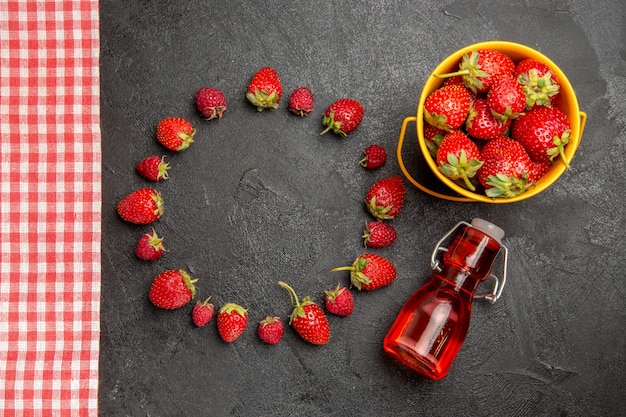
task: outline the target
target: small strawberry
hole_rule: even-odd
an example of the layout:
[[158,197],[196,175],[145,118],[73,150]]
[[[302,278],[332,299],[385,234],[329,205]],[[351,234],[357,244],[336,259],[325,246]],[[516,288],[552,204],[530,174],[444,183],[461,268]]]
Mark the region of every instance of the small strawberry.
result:
[[379,168],[384,165],[387,159],[387,154],[385,148],[379,145],[373,144],[365,148],[364,152],[364,156],[359,162],[359,164],[368,169],[375,169]]
[[152,229],[152,232],[144,234],[139,240],[137,244],[135,249],[135,253],[137,257],[143,260],[155,260],[159,259],[162,255],[164,251],[163,238],[158,236],[154,229]]
[[484,49],[477,49],[465,54],[459,64],[459,70],[452,73],[435,75],[435,77],[442,78],[446,78],[460,75],[465,86],[475,93],[483,93],[489,90],[495,77],[505,74],[512,74],[515,68],[515,64],[512,59],[503,53],[496,50]]
[[223,341],[230,343],[233,342],[242,335],[246,328],[248,320],[247,310],[241,306],[233,303],[226,303],[219,311],[217,315],[217,326],[218,332]]
[[364,240],[364,244],[366,247],[377,248],[382,248],[387,247],[393,244],[397,237],[397,233],[393,226],[377,221],[371,221],[366,224],[362,237]]
[[321,308],[307,296],[300,300],[294,290],[286,283],[279,281],[278,284],[287,290],[290,296],[291,302],[294,308],[290,315],[290,319],[289,323],[303,340],[316,345],[323,345],[327,344],[330,338],[330,327],[326,316]]
[[345,137],[359,126],[364,116],[364,109],[360,102],[354,99],[348,98],[342,98],[337,100],[327,107],[322,120],[322,124],[327,128],[319,134],[323,134],[331,130],[336,134]]
[[522,114],[526,106],[526,95],[522,87],[512,75],[507,74],[496,77],[493,82],[492,86],[487,94],[487,103],[494,117],[504,123],[508,120],[517,118]]
[[134,191],[122,199],[117,206],[117,211],[121,218],[129,222],[137,224],[149,224],[157,220],[164,213],[164,206],[161,194],[156,190],[149,188],[143,188]]
[[339,267],[331,269],[331,272],[346,271],[350,271],[351,284],[359,290],[363,290],[370,291],[375,290],[393,283],[396,277],[396,269],[394,265],[385,258],[376,254],[366,253],[356,258],[353,264],[350,266]]
[[484,161],[482,166],[478,171],[477,176],[480,182],[485,188],[485,194],[490,197],[514,197],[522,193],[532,185],[531,179],[532,161],[523,147],[520,143],[505,136],[489,140],[482,150],[481,157]]
[[328,312],[342,317],[346,317],[350,315],[354,308],[354,301],[353,296],[350,290],[340,284],[336,288],[325,290],[325,307]]
[[188,121],[182,118],[171,117],[160,120],[157,126],[156,137],[159,142],[168,149],[174,151],[182,151],[188,148],[194,141],[194,136],[196,131]]
[[161,157],[155,156],[150,156],[145,158],[137,164],[136,169],[139,174],[143,177],[149,180],[154,181],[165,180],[169,178],[168,170],[170,169],[170,164],[165,162],[165,156]]
[[268,344],[273,345],[278,344],[281,340],[284,333],[284,328],[283,323],[280,317],[271,316],[267,316],[265,319],[261,320],[258,326],[257,332],[260,339],[264,342]]
[[365,202],[368,210],[377,220],[390,220],[396,217],[400,212],[403,206],[406,196],[406,189],[403,181],[400,176],[393,176],[379,180],[371,186],[366,195]]
[[467,134],[473,138],[482,139],[492,139],[503,135],[511,124],[511,119],[504,122],[495,118],[485,99],[477,99],[472,102],[465,125]]
[[215,119],[221,120],[224,113],[227,109],[227,101],[225,95],[220,89],[211,87],[201,87],[196,93],[196,105],[201,114],[208,120]]
[[182,270],[170,270],[163,272],[155,277],[151,285],[149,292],[149,300],[157,307],[165,309],[177,309],[187,304],[195,296],[196,290],[194,284],[198,279],[192,279],[186,271]]
[[560,88],[559,82],[550,69],[548,65],[531,58],[526,58],[517,63],[514,71],[514,75],[518,82],[522,87],[526,96],[526,109],[530,109],[536,105],[551,106],[553,100],[559,92]]
[[570,168],[564,154],[564,148],[569,142],[571,131],[569,121],[564,113],[556,107],[536,106],[514,121],[511,131],[511,137],[521,143],[534,161],[553,161],[555,157],[559,156],[562,160],[567,168]]
[[194,324],[198,327],[202,327],[208,324],[211,320],[214,314],[214,305],[210,301],[210,295],[206,300],[202,301],[197,301],[192,310],[191,317]]
[[278,74],[276,70],[270,67],[264,67],[257,71],[252,78],[248,86],[246,98],[256,107],[259,112],[267,108],[274,110],[278,108],[282,93],[282,85]]
[[449,132],[462,126],[467,117],[471,100],[469,91],[462,85],[453,84],[444,86],[431,93],[426,99],[424,103],[424,118],[427,123],[435,127]]
[[293,90],[289,98],[289,110],[295,114],[302,117],[307,116],[313,110],[314,106],[314,97],[312,91],[307,87],[300,87]]
[[426,145],[429,152],[431,156],[435,157],[439,146],[443,138],[447,132],[431,125],[427,121],[423,125],[423,134]]
[[461,131],[455,131],[445,135],[437,151],[436,160],[439,171],[452,180],[462,180],[465,187],[474,192],[476,187],[472,184],[470,179],[474,177],[482,164],[480,153],[476,145],[466,134]]

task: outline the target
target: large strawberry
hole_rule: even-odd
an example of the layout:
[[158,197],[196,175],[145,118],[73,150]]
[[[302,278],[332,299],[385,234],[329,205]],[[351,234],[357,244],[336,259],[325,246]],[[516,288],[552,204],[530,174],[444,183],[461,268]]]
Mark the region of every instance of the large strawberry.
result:
[[505,74],[512,74],[515,68],[515,64],[512,59],[503,53],[496,50],[484,49],[477,49],[465,54],[460,62],[458,71],[446,74],[436,74],[435,76],[441,78],[445,78],[459,75],[462,76],[462,83],[468,88],[476,93],[483,93],[489,90],[495,77]]
[[436,155],[436,160],[438,168],[445,176],[453,180],[462,180],[465,187],[474,192],[476,187],[472,184],[470,179],[474,177],[477,171],[482,165],[481,156],[477,146],[466,134],[461,131],[455,131],[445,135],[441,142]]
[[559,156],[569,170],[569,165],[564,154],[564,148],[569,142],[571,131],[569,121],[564,113],[556,107],[536,106],[514,121],[511,131],[511,136],[520,143],[522,144],[530,156],[535,161],[552,161],[555,157]]
[[176,309],[182,307],[192,300],[196,293],[194,284],[198,279],[192,279],[188,273],[184,270],[169,270],[161,273],[154,278],[149,291],[149,300],[157,307],[165,309]]
[[263,67],[256,72],[249,83],[246,98],[256,107],[259,112],[269,108],[273,110],[278,108],[282,93],[282,85],[277,71],[271,67]]
[[159,142],[168,149],[174,151],[182,151],[186,149],[194,142],[194,138],[196,131],[186,119],[175,117],[171,117],[160,120],[157,126],[156,137]]
[[348,133],[352,132],[358,127],[362,120],[364,115],[364,109],[361,103],[355,99],[347,98],[341,98],[330,104],[325,111],[321,124],[327,128],[319,134],[323,134],[331,130],[335,133],[343,137],[346,137]]
[[371,253],[366,253],[356,258],[352,265],[348,266],[339,267],[331,269],[331,272],[346,271],[350,271],[350,276],[351,284],[359,290],[372,291],[391,284],[396,278],[396,268],[389,260],[379,255]]
[[248,319],[247,309],[246,309],[239,305],[234,303],[226,303],[219,311],[217,315],[217,327],[219,335],[224,341],[229,343],[234,341],[240,337],[247,327]]
[[485,188],[485,194],[490,197],[514,197],[522,193],[532,185],[531,176],[533,169],[532,161],[523,147],[520,143],[510,138],[502,136],[491,140],[483,147],[481,155],[483,164],[476,174],[480,182]]
[[560,88],[560,84],[547,64],[541,62],[531,58],[526,58],[517,63],[514,71],[514,75],[526,94],[526,108],[530,109],[536,105],[551,106],[553,100],[559,92]]
[[513,75],[507,74],[495,78],[490,89],[487,94],[487,103],[491,111],[495,118],[503,122],[512,119],[518,118],[522,113],[526,106],[526,95],[522,87]]
[[300,300],[291,286],[279,280],[278,284],[287,290],[290,296],[291,302],[294,308],[290,315],[290,319],[289,323],[300,336],[303,340],[316,345],[323,345],[327,344],[330,338],[330,328],[327,317],[321,308],[307,296]]
[[492,139],[503,135],[511,124],[511,119],[504,122],[495,118],[485,99],[478,98],[472,101],[465,125],[466,131],[469,136],[478,139]]
[[396,217],[402,209],[406,196],[406,189],[402,178],[398,175],[382,179],[373,184],[368,191],[365,198],[365,202],[368,210],[377,220],[390,220]]
[[123,198],[117,205],[117,211],[121,218],[129,222],[137,224],[148,224],[157,220],[164,213],[164,206],[161,194],[156,190],[149,188],[142,188],[132,192]]
[[467,117],[471,100],[470,93],[464,86],[456,84],[444,86],[429,94],[424,103],[424,118],[427,123],[435,127],[449,132],[462,126]]

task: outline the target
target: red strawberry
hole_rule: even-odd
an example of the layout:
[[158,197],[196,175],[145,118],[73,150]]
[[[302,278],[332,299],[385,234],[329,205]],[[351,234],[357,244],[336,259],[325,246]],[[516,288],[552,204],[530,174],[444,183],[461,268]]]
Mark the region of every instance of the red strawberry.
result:
[[487,94],[487,103],[490,108],[492,113],[496,119],[505,122],[510,119],[516,119],[521,115],[526,105],[526,95],[522,87],[512,75],[507,74],[496,77],[493,82],[492,86]]
[[291,314],[289,323],[300,336],[303,340],[316,345],[323,345],[327,344],[330,338],[330,327],[326,316],[321,308],[307,296],[300,300],[291,286],[279,280],[278,284],[289,292],[292,304],[294,308]]
[[227,101],[225,95],[220,89],[211,87],[201,87],[196,93],[196,105],[201,114],[208,120],[218,118],[220,121],[227,108]]
[[459,65],[459,70],[448,74],[434,75],[439,78],[444,78],[461,75],[465,86],[475,93],[483,93],[488,91],[491,87],[494,78],[500,75],[513,73],[516,64],[506,55],[496,50],[482,49],[478,49],[464,55]]
[[403,181],[400,176],[392,176],[378,181],[371,186],[366,195],[365,202],[370,213],[378,220],[390,220],[396,217],[400,212],[403,206],[406,196],[406,189]]
[[135,253],[137,257],[143,260],[155,260],[159,259],[162,255],[164,251],[163,238],[158,236],[153,228],[152,233],[147,233],[142,236],[139,240],[136,246]]
[[343,317],[349,316],[352,312],[354,308],[354,301],[353,296],[350,290],[339,283],[335,289],[329,289],[325,291],[325,306],[327,311],[333,314]]
[[569,166],[564,154],[564,148],[568,144],[571,132],[569,121],[564,113],[556,107],[536,106],[514,121],[512,128],[511,135],[514,139],[521,143],[534,161],[552,161],[555,157],[559,156],[569,170]]
[[384,165],[387,159],[387,154],[385,149],[379,145],[373,144],[365,148],[364,152],[365,156],[359,161],[359,164],[366,168],[371,169],[375,169],[379,168]]
[[129,222],[137,224],[148,224],[157,220],[164,213],[164,206],[161,194],[157,191],[150,188],[143,188],[134,191],[122,199],[117,206],[117,211],[121,218]]
[[520,85],[521,84],[526,96],[526,108],[530,109],[536,105],[551,106],[553,100],[559,92],[560,88],[560,84],[550,69],[548,65],[531,58],[527,58],[517,63],[514,71],[514,75]]
[[278,108],[282,93],[282,85],[278,74],[276,70],[270,67],[264,67],[257,71],[252,78],[248,86],[246,98],[256,107],[258,111],[262,111],[267,108],[274,110]]
[[465,187],[474,192],[476,187],[472,184],[470,179],[474,177],[482,164],[480,153],[476,145],[466,134],[461,131],[456,131],[446,134],[442,140],[436,156],[436,161],[439,169],[444,175],[453,180],[462,180]]
[[289,98],[289,110],[295,114],[302,117],[306,116],[313,110],[314,106],[314,97],[311,91],[308,87],[301,87],[294,89]]
[[465,121],[467,117],[471,100],[469,91],[463,85],[454,84],[444,86],[434,91],[427,97],[424,103],[424,118],[428,124],[440,129],[447,131],[451,131],[460,128]]
[[336,134],[345,137],[359,126],[364,116],[364,109],[359,101],[349,98],[342,98],[329,105],[324,114],[322,124],[327,128],[320,133],[323,134],[331,130]]
[[202,327],[208,324],[211,320],[214,314],[214,305],[210,301],[210,296],[205,300],[196,302],[192,311],[191,315],[193,323],[198,327]]
[[283,323],[280,317],[268,316],[260,322],[257,331],[259,338],[264,342],[268,344],[273,345],[278,344],[281,340],[284,333],[284,328]]
[[494,117],[485,99],[475,99],[470,106],[469,114],[465,124],[467,134],[474,138],[481,139],[492,139],[503,135],[510,125],[511,121],[502,122]]
[[346,271],[350,271],[351,284],[359,290],[371,291],[389,285],[394,282],[396,275],[396,268],[391,262],[381,256],[370,253],[366,253],[356,258],[353,264],[354,265],[334,268],[330,272]]
[[170,164],[165,162],[165,156],[162,157],[154,156],[147,157],[137,164],[136,169],[139,174],[143,177],[149,180],[154,181],[164,180],[169,178],[168,170],[170,169]]
[[220,337],[227,343],[233,342],[242,335],[246,328],[248,320],[247,310],[241,306],[233,303],[226,303],[219,311],[217,315],[217,327]]
[[182,151],[188,148],[194,141],[194,136],[196,131],[188,121],[182,118],[173,117],[163,119],[157,124],[156,137],[159,142],[168,149],[174,151]]
[[479,180],[486,190],[486,195],[493,198],[500,197],[514,197],[524,192],[532,184],[531,179],[532,163],[529,156],[519,142],[507,137],[501,137],[489,140],[484,147],[481,156],[484,162],[482,166],[478,171],[477,176]]
[[431,156],[435,157],[439,146],[441,141],[447,132],[441,129],[434,127],[427,122],[423,124],[423,134],[426,145]]
[[393,244],[397,237],[397,233],[393,226],[377,221],[371,221],[366,224],[362,237],[364,240],[364,245],[368,247],[377,248],[382,248],[387,247]]
[[196,290],[194,284],[198,279],[192,279],[186,271],[182,270],[170,270],[163,272],[155,277],[151,285],[149,292],[149,300],[157,307],[165,309],[177,309],[187,304],[195,296]]
[[532,168],[529,177],[529,181],[534,183],[538,181],[542,177],[546,174],[551,166],[551,161],[532,161]]

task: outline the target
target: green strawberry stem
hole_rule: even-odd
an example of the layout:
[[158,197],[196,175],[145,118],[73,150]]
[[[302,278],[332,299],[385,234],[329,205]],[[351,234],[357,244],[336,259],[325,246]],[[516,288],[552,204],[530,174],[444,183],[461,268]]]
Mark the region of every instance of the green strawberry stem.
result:
[[287,290],[290,296],[291,303],[294,308],[290,315],[290,319],[289,324],[292,324],[293,321],[300,317],[301,318],[306,316],[303,307],[310,305],[315,304],[308,296],[304,297],[300,302],[296,293],[291,286],[284,282],[278,281],[279,285]]
[[362,257],[358,257],[352,265],[348,266],[337,267],[330,270],[330,272],[350,271],[351,284],[359,290],[361,290],[363,284],[367,284],[371,283],[371,279],[366,275],[362,271],[365,267],[368,262],[368,259]]
[[181,269],[179,272],[182,276],[183,282],[187,289],[190,291],[192,298],[195,297],[196,293],[196,289],[194,284],[199,280],[197,279],[192,279],[192,278],[187,272],[187,271]]
[[328,117],[323,117],[322,124],[328,127],[319,134],[322,135],[326,133],[331,130],[336,134],[337,134],[344,138],[347,137],[347,134],[341,130],[342,122],[340,121],[335,121],[334,117],[335,113],[331,111]]
[[562,160],[566,167],[569,171],[571,168],[568,162],[564,153],[564,148],[569,142],[571,131],[570,129],[567,129],[562,135],[561,137],[556,136],[552,139],[555,146],[547,151],[547,153],[550,157],[550,160],[553,160],[556,156],[558,154]]

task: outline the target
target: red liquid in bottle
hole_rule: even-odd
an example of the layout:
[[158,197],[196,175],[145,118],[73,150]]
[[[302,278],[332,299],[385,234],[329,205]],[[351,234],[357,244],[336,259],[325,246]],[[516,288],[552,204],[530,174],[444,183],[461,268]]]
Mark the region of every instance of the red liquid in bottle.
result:
[[478,284],[490,276],[492,267],[501,247],[499,240],[503,233],[500,229],[486,222],[479,220],[476,224],[484,230],[486,225],[497,228],[494,238],[475,227],[462,226],[444,255],[441,270],[434,270],[430,280],[410,297],[403,307],[384,340],[383,344],[385,351],[400,362],[412,369],[434,380],[441,379],[447,374],[465,339],[469,326],[474,295]]

